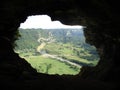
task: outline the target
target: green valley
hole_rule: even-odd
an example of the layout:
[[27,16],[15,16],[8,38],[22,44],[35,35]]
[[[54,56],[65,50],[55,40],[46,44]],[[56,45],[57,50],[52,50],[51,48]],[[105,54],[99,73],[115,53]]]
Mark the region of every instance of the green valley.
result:
[[20,32],[21,37],[16,41],[17,47],[15,47],[15,51],[22,57],[26,59],[32,66],[34,68],[39,72],[41,73],[52,74],[58,74],[60,75],[65,74],[69,74],[74,75],[79,73],[82,66],[94,66],[98,63],[99,59],[99,57],[94,46],[92,46],[86,43],[85,40],[84,35],[82,30],[78,29],[38,29],[19,29],[19,34]]

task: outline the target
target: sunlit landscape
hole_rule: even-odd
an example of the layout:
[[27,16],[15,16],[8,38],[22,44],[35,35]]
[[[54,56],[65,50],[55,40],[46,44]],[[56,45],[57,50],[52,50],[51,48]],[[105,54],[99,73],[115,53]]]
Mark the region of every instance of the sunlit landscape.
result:
[[95,47],[90,45],[85,42],[85,36],[84,38],[83,28],[80,26],[75,27],[63,25],[60,23],[61,28],[59,27],[60,28],[53,27],[48,29],[48,28],[31,28],[26,28],[20,27],[19,29],[19,33],[21,36],[16,42],[17,46],[15,49],[15,50],[21,57],[26,59],[32,66],[34,68],[40,73],[53,74],[57,74],[61,75],[66,74],[75,75],[79,73],[80,73],[80,68],[83,66],[89,66],[93,67],[93,66],[97,65],[98,61],[99,61],[99,57],[98,55]]

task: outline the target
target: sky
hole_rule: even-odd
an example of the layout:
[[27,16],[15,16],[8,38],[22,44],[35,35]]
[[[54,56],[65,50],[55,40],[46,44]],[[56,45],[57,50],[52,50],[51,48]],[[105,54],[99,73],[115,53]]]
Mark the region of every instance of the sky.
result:
[[68,25],[65,25],[63,24],[59,21],[52,21],[50,17],[51,16],[45,15],[33,15],[35,16],[31,16],[27,17],[27,18],[25,22],[20,24],[20,28],[27,29],[33,28],[37,29],[35,28],[49,29],[53,29],[66,28],[76,28],[80,29],[83,27],[79,25],[72,26]]

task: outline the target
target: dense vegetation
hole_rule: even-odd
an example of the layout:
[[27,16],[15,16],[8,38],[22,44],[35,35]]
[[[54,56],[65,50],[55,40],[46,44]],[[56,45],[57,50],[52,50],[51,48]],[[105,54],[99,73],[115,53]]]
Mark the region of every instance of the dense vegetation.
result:
[[79,29],[44,29],[46,30],[40,29],[19,29],[21,36],[16,42],[17,46],[15,49],[15,51],[19,53],[20,56],[25,58],[33,67],[37,69],[38,73],[39,72],[50,74],[75,74],[79,73],[81,66],[85,66],[86,65],[91,66],[95,66],[97,63],[99,59],[99,57],[94,46],[90,46],[89,44],[85,43],[85,39],[84,37],[83,30]]

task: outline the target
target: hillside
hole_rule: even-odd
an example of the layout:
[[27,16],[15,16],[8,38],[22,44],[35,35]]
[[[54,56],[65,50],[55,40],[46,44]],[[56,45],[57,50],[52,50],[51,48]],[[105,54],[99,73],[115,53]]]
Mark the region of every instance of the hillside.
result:
[[[84,66],[95,66],[97,63],[99,59],[99,57],[94,46],[90,46],[89,44],[85,43],[85,40],[83,32],[81,29],[45,29],[47,30],[39,29],[19,29],[21,36],[16,42],[17,46],[15,49],[16,52],[19,53],[20,56],[25,58],[33,67],[37,69],[38,72],[46,73],[51,74],[75,74],[79,73],[81,67]],[[66,72],[69,71],[71,72]],[[59,69],[56,69],[57,68]]]

